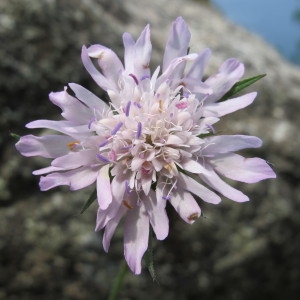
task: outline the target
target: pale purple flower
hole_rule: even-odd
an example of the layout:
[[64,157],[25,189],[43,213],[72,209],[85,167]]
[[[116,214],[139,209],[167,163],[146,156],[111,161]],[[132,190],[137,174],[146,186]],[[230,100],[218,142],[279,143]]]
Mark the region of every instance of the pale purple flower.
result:
[[[27,128],[45,128],[60,132],[41,136],[28,135],[21,138],[16,147],[25,156],[40,156],[53,159],[50,166],[33,172],[36,175],[43,175],[40,180],[40,188],[44,191],[60,185],[68,185],[71,190],[77,190],[95,184],[97,189],[98,208],[96,230],[104,229],[103,240],[104,251],[108,251],[113,234],[120,221],[124,216],[124,254],[130,268],[136,274],[141,273],[141,260],[148,246],[150,224],[158,240],[163,240],[168,236],[169,224],[165,208],[168,202],[172,205],[184,221],[191,224],[202,214],[195,197],[216,205],[221,201],[220,194],[239,203],[249,200],[245,194],[227,184],[221,177],[225,177],[248,183],[252,183],[275,176],[274,172],[265,161],[259,158],[245,158],[233,152],[243,149],[260,147],[262,143],[257,137],[240,135],[216,135],[213,126],[222,116],[248,106],[254,99],[257,93],[251,93],[218,103],[217,101],[244,75],[244,65],[236,59],[226,60],[216,74],[203,81],[202,77],[211,51],[207,49],[199,53],[187,54],[190,40],[190,33],[184,20],[180,17],[174,22],[169,35],[164,54],[161,74],[159,66],[151,75],[149,66],[151,52],[150,29],[147,25],[136,42],[127,32],[123,36],[125,52],[124,65],[113,51],[101,45],[95,45],[82,49],[82,61],[87,70],[96,82],[109,96],[110,102],[106,103],[80,85],[72,83],[61,92],[50,93],[50,101],[61,108],[64,121],[38,120],[27,124]],[[93,63],[92,58],[97,59],[99,70]],[[75,96],[69,95],[69,87],[72,92]]]

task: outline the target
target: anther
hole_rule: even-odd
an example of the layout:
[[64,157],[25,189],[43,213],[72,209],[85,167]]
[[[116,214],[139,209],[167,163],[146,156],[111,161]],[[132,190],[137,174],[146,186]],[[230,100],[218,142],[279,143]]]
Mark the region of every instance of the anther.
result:
[[137,78],[134,74],[133,75],[132,73],[128,75],[131,76],[134,80],[137,85],[139,84],[139,82]]
[[111,135],[115,135],[120,129],[123,125],[122,121],[121,123],[120,121],[112,131],[111,130]]

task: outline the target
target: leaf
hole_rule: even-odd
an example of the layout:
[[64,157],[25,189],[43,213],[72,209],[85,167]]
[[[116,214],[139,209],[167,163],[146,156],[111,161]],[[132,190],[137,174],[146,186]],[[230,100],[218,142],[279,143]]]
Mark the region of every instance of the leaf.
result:
[[18,141],[19,141],[21,137],[18,135],[14,133],[10,132],[10,136],[17,140]]
[[153,281],[159,284],[158,276],[155,269],[154,265],[153,254],[153,247],[152,242],[153,234],[152,229],[149,236],[148,250],[147,248],[146,257],[146,264]]
[[232,97],[232,96],[236,94],[247,87],[253,84],[257,81],[266,76],[266,74],[262,74],[260,75],[259,75],[252,77],[239,81],[233,85],[233,86],[219,101],[219,102],[224,101]]
[[96,188],[88,199],[84,204],[82,210],[81,209],[80,214],[83,214],[86,210],[97,198],[97,193]]

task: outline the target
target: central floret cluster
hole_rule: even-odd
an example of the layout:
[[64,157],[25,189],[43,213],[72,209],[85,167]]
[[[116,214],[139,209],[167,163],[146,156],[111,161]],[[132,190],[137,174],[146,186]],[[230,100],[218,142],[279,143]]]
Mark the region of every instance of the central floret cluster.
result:
[[[47,128],[60,133],[48,134],[40,137],[31,135],[23,136],[15,147],[25,156],[38,156],[53,158],[51,166],[34,172],[37,176],[47,174],[41,177],[40,186],[41,190],[47,190],[60,185],[68,185],[71,190],[78,190],[96,183],[98,206],[96,230],[105,228],[103,236],[103,248],[108,251],[111,239],[120,221],[124,216],[124,253],[129,266],[138,275],[141,271],[141,260],[148,246],[149,228],[150,223],[158,240],[168,237],[169,223],[165,208],[168,202],[172,205],[184,221],[191,224],[202,214],[197,200],[201,199],[210,203],[217,204],[221,201],[220,194],[235,201],[241,202],[249,200],[243,193],[227,184],[220,176],[244,182],[251,183],[275,176],[274,172],[264,160],[257,158],[245,158],[233,152],[246,148],[258,148],[263,143],[257,137],[240,135],[216,135],[213,125],[223,116],[250,105],[256,96],[256,92],[230,99],[223,98],[243,75],[245,66],[239,61],[232,58],[225,61],[217,72],[203,81],[202,76],[211,53],[208,48],[199,53],[187,54],[190,40],[190,33],[184,20],[180,17],[174,22],[166,45],[161,72],[159,66],[151,76],[149,66],[152,47],[148,25],[136,42],[127,32],[123,36],[125,52],[124,65],[113,51],[101,45],[95,45],[82,49],[82,60],[85,67],[97,84],[108,94],[110,101],[106,103],[80,85],[72,83],[61,92],[50,93],[49,99],[62,109],[63,121],[39,120],[27,124],[27,128]],[[97,60],[99,68],[95,67],[93,60]]]

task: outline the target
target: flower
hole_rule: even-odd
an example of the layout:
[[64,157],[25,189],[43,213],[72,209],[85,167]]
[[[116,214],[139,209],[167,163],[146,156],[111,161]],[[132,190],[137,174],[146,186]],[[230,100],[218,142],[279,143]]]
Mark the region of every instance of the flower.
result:
[[[150,29],[147,25],[136,42],[127,32],[123,36],[125,52],[124,65],[112,50],[101,45],[94,45],[82,48],[82,60],[85,67],[97,84],[108,93],[110,102],[106,103],[80,85],[71,82],[63,91],[50,93],[50,101],[61,108],[63,120],[58,121],[46,120],[38,120],[27,124],[27,128],[45,128],[60,132],[41,136],[29,135],[22,137],[16,145],[21,154],[25,156],[40,156],[53,159],[50,166],[33,172],[36,175],[42,175],[40,181],[40,190],[45,191],[60,185],[68,185],[72,191],[96,184],[98,207],[96,227],[97,231],[104,228],[103,243],[104,250],[108,252],[111,239],[120,220],[124,217],[124,255],[129,266],[135,274],[141,273],[141,260],[148,246],[149,229],[151,225],[158,241],[167,238],[169,227],[168,217],[165,209],[168,201],[186,223],[192,224],[202,214],[196,198],[216,205],[221,201],[220,194],[239,203],[249,200],[246,195],[226,183],[221,177],[251,183],[275,177],[275,173],[265,161],[259,158],[245,158],[233,152],[243,149],[260,147],[262,143],[258,137],[241,135],[216,135],[213,125],[224,115],[245,107],[253,102],[257,93],[250,93],[239,97],[218,102],[244,74],[244,65],[236,59],[227,59],[215,75],[202,80],[205,67],[211,54],[209,49],[196,53],[187,54],[190,40],[190,32],[183,18],[179,17],[174,22],[167,41],[164,54],[161,75],[159,66],[151,75],[149,66],[151,52]],[[96,59],[100,70],[95,65],[92,59]]]

